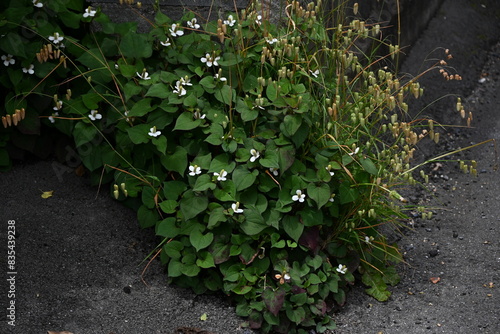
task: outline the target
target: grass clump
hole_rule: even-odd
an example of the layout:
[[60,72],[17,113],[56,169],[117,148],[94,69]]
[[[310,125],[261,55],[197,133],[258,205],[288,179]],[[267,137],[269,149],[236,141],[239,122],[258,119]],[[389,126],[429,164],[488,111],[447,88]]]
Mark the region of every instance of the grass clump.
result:
[[[37,58],[34,73],[39,82],[29,81],[7,97],[7,110],[25,108],[32,118],[72,136],[79,159],[91,173],[93,181],[109,185],[113,197],[136,209],[141,227],[153,227],[162,241],[158,249],[172,283],[200,292],[221,291],[234,299],[237,314],[247,318],[245,325],[265,332],[304,333],[311,328],[320,333],[336,327],[329,311],[336,305],[344,305],[348,287],[355,283],[355,274],[368,286],[367,292],[379,300],[387,300],[391,294],[386,288],[400,280],[393,265],[403,260],[396,245],[389,245],[378,227],[405,219],[406,200],[397,192],[401,187],[415,184],[411,162],[418,142],[424,137],[439,138],[430,121],[407,119],[408,102],[424,93],[415,79],[402,84],[392,68],[379,65],[398,54],[400,48],[389,45],[390,55],[378,58],[357,47],[358,41],[378,38],[381,28],[356,19],[347,24],[338,18],[344,15],[321,16],[323,5],[320,1],[303,7],[297,1],[287,4],[282,22],[272,23],[265,8],[255,1],[243,12],[229,14],[214,22],[203,22],[191,11],[175,22],[158,10],[149,33],[136,33],[137,23],[112,23],[107,16],[74,0],[71,10],[51,4],[61,18],[42,26],[30,25],[33,36],[25,39],[30,47],[17,55],[26,65]],[[101,25],[102,31],[71,37],[64,33],[92,21]],[[10,69],[2,77],[3,83],[16,84],[19,73]],[[7,21],[2,27],[7,36],[15,36],[20,26]],[[13,44],[4,39],[0,48],[9,53]],[[30,23],[29,16],[19,14],[19,22]],[[47,101],[45,107],[37,110],[37,100]],[[69,19],[78,13],[78,26]]]

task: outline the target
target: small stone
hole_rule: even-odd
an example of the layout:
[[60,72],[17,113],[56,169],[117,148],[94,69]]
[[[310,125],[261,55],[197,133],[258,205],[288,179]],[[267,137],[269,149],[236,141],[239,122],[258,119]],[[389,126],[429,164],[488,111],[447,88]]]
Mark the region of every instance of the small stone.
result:
[[455,231],[453,231],[453,238],[457,238],[458,237],[458,233]]
[[432,232],[432,230],[433,229],[429,228],[424,229],[428,232]]
[[429,255],[430,257],[434,257],[438,255],[439,251],[438,253],[438,250],[434,249],[430,251],[429,250]]

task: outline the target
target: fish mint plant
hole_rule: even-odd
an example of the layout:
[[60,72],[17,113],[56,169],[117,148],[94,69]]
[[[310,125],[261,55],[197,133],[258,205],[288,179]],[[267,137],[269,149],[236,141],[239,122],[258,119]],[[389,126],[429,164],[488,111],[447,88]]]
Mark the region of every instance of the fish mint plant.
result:
[[[1,27],[8,39],[0,40],[3,62],[9,74],[2,74],[3,81],[21,82],[22,68],[35,70],[23,87],[7,97],[6,110],[36,110],[36,97],[46,100],[46,107],[33,112],[32,118],[73,137],[80,162],[87,168],[94,183],[109,184],[110,192],[116,199],[137,210],[138,222],[145,228],[152,227],[163,242],[157,248],[171,283],[202,293],[222,291],[233,299],[238,314],[247,319],[244,325],[268,333],[305,333],[312,328],[319,334],[336,327],[330,310],[346,302],[346,292],[358,276],[367,287],[367,293],[382,301],[391,296],[387,288],[400,280],[393,266],[402,260],[396,245],[390,245],[378,228],[383,224],[397,224],[409,207],[399,188],[417,183],[412,174],[419,166],[411,166],[417,143],[425,137],[440,138],[431,120],[411,120],[406,113],[409,103],[424,92],[415,78],[403,83],[389,67],[381,67],[378,60],[357,47],[357,41],[380,35],[380,27],[355,20],[349,23],[340,19],[330,28],[326,25],[321,1],[303,6],[295,1],[286,6],[285,21],[275,25],[269,19],[269,14],[257,1],[240,13],[230,13],[214,22],[203,22],[191,12],[174,21],[158,10],[149,33],[136,33],[137,23],[112,23],[105,14],[79,0],[71,0],[72,11],[67,11],[61,1],[20,3],[11,0],[13,8],[29,5],[30,10],[55,10],[63,22],[53,21],[34,27],[30,17],[11,9],[33,33],[26,52],[13,51],[19,25],[11,22]],[[102,30],[75,37],[66,31],[93,20]],[[390,45],[390,56],[397,54],[399,47]]]

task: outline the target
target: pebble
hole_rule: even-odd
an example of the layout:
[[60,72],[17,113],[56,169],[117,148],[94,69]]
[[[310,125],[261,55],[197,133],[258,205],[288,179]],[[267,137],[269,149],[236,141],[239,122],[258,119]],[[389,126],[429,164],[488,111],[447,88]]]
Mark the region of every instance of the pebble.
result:
[[430,251],[429,250],[429,255],[430,257],[434,257],[438,255],[438,250],[434,249]]

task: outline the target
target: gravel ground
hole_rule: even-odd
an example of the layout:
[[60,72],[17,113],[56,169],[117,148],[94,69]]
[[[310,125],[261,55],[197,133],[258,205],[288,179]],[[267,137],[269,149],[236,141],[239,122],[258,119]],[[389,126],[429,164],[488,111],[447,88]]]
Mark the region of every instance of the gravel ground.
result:
[[[188,291],[166,285],[166,276],[157,260],[151,264],[141,280],[145,258],[156,243],[151,231],[139,229],[134,213],[112,200],[105,191],[99,194],[87,181],[58,163],[47,161],[25,162],[14,165],[13,171],[0,175],[3,203],[0,209],[1,254],[6,254],[6,233],[9,220],[16,223],[15,327],[8,325],[5,315],[0,323],[0,333],[36,334],[51,331],[68,331],[75,334],[244,333],[239,327],[240,320],[223,296],[196,296]],[[388,302],[380,303],[365,295],[363,286],[356,286],[349,294],[346,306],[334,315],[339,326],[335,333],[500,333],[499,307],[500,303],[500,216],[498,212],[500,178],[495,170],[497,149],[489,143],[453,157],[478,160],[478,178],[461,173],[453,162],[435,164],[428,191],[414,191],[408,195],[413,202],[424,202],[435,207],[433,219],[424,221],[417,217],[397,237],[407,263],[399,267],[402,283],[391,289],[393,294]],[[500,2],[492,0],[447,0],[422,36],[411,49],[401,71],[415,75],[444,54],[442,49],[449,48],[454,57],[448,65],[463,77],[462,81],[446,82],[437,71],[422,78],[426,93],[421,101],[416,101],[413,112],[432,117],[445,124],[463,124],[453,107],[457,97],[438,98],[450,94],[461,94],[467,111],[474,112],[473,128],[442,129],[442,148],[453,149],[499,137],[500,73]],[[0,257],[4,272],[0,287],[0,308],[7,314],[9,284],[6,269],[6,255]],[[429,157],[437,151],[423,142],[419,151]],[[52,197],[44,199],[39,195],[48,190],[54,191]],[[430,278],[440,279],[434,284]],[[206,313],[207,320],[199,319]]]

